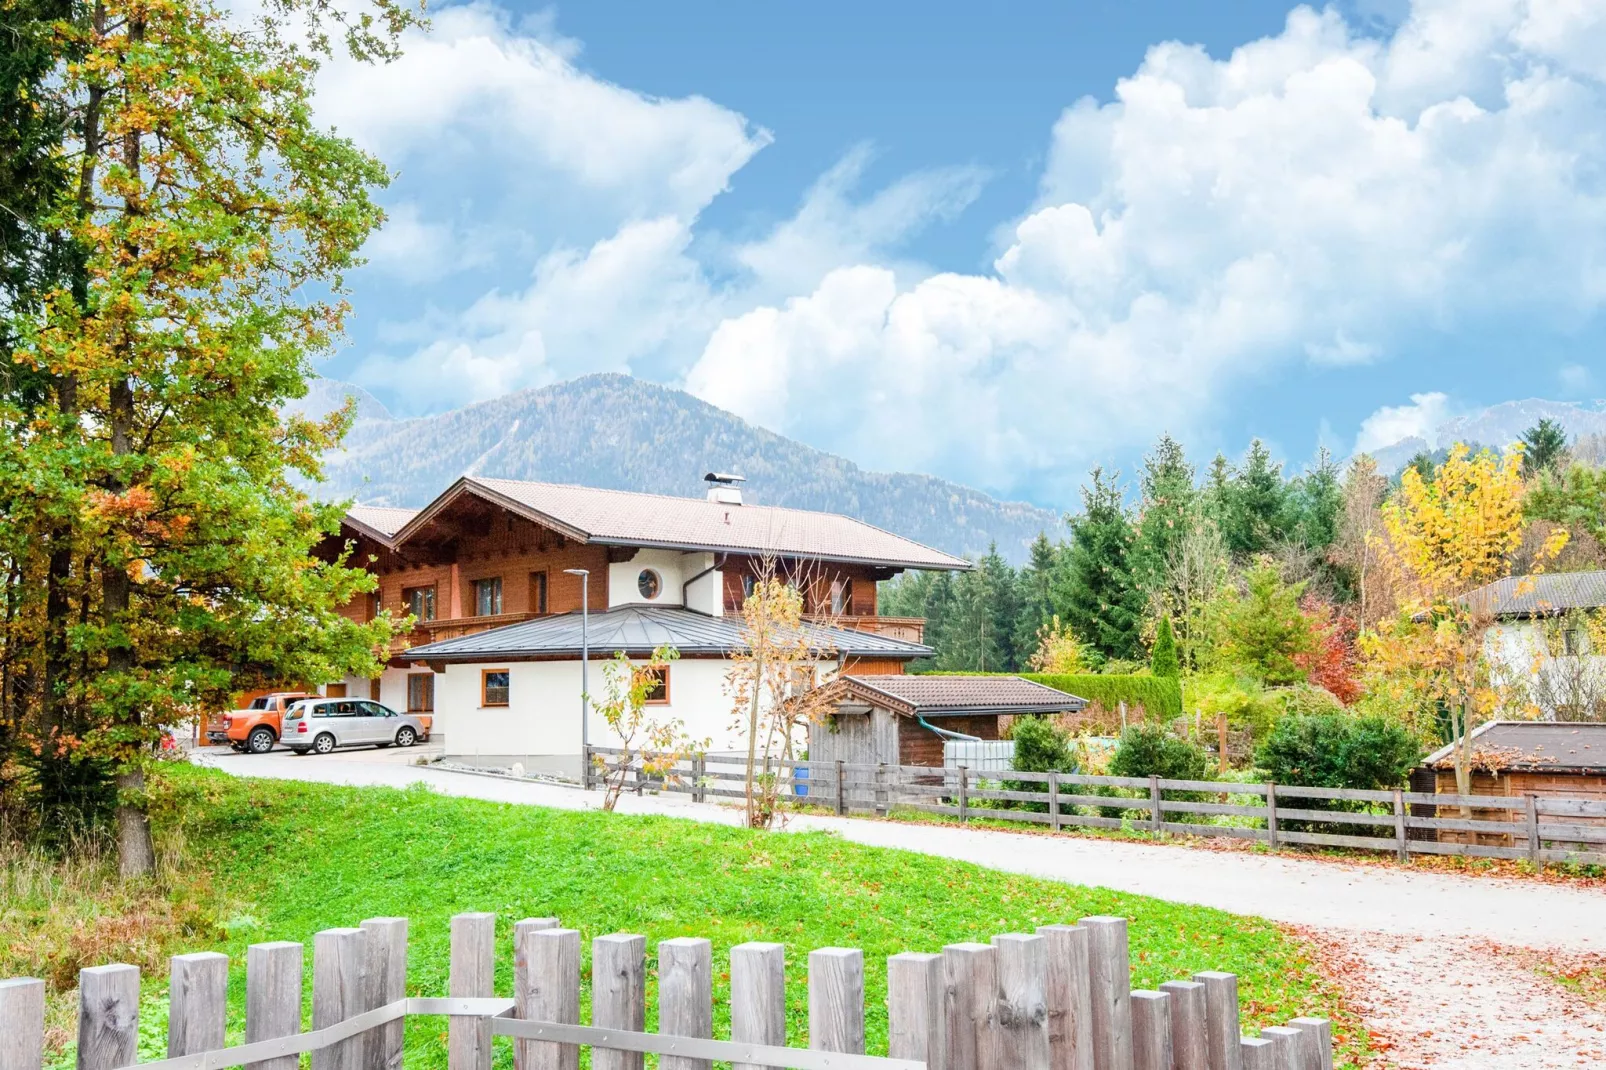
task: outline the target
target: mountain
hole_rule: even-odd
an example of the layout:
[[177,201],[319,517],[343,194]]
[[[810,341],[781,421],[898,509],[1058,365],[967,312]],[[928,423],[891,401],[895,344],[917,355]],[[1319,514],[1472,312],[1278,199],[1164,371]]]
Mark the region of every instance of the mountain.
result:
[[1446,448],[1456,443],[1479,444],[1500,449],[1519,440],[1524,433],[1545,417],[1562,424],[1571,442],[1606,435],[1606,410],[1599,406],[1588,408],[1577,404],[1536,399],[1503,402],[1476,412],[1455,417],[1440,424],[1427,436],[1413,436],[1370,452],[1383,472],[1397,472],[1420,452]]
[[459,476],[469,474],[701,497],[707,470],[745,474],[744,494],[750,502],[843,513],[950,553],[974,557],[985,553],[992,542],[1013,564],[1025,561],[1030,542],[1042,531],[1054,532],[1063,522],[1057,513],[1025,503],[1002,501],[957,484],[924,475],[868,472],[851,462],[764,430],[686,393],[617,374],[596,374],[547,387],[525,390],[438,415],[399,420],[359,387],[323,379],[294,408],[317,416],[338,406],[349,396],[357,398],[357,419],[340,452],[329,454],[319,496],[330,499],[352,498],[365,504],[422,507]]

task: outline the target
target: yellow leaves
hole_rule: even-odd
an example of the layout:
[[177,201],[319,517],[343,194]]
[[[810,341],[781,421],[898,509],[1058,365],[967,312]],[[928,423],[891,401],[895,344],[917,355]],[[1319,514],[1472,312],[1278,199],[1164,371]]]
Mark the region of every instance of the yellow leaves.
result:
[[1423,602],[1432,602],[1481,585],[1507,574],[1510,555],[1520,546],[1523,533],[1521,447],[1510,449],[1502,459],[1486,449],[1473,456],[1465,445],[1458,444],[1430,483],[1413,467],[1403,472],[1399,494],[1382,509],[1387,538],[1384,553],[1408,582],[1413,581]]

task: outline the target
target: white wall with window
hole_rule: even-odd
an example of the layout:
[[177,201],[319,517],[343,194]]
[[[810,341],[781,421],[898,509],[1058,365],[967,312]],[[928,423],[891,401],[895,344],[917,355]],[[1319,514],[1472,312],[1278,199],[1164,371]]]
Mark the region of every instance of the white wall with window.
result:
[[720,595],[722,580],[717,571],[712,571],[717,556],[710,553],[685,553],[671,550],[641,549],[629,561],[610,563],[608,577],[609,608],[626,605],[683,606],[683,596],[694,603],[689,607],[717,615],[722,602]]

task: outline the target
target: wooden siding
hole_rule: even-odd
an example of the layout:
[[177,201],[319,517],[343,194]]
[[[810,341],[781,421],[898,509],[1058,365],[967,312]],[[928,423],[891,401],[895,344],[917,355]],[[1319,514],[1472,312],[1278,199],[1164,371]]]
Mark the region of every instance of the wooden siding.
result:
[[906,663],[900,660],[849,657],[845,660],[842,675],[900,675],[904,673]]
[[[1579,798],[1606,801],[1606,774],[1570,774],[1539,771],[1522,771],[1495,773],[1474,771],[1471,778],[1472,795],[1518,797],[1531,794],[1540,797]],[[1472,843],[1495,846],[1518,846],[1526,843],[1526,832],[1520,829],[1509,835],[1495,833],[1439,830],[1439,842]],[[1521,810],[1485,809],[1473,808],[1473,820],[1525,822],[1527,817]],[[1437,770],[1436,792],[1442,794],[1457,794],[1454,770]],[[1606,825],[1606,817],[1578,816],[1565,819],[1571,824]],[[1461,807],[1439,806],[1436,817],[1457,818],[1462,816]]]
[[[943,738],[923,726],[913,718],[899,718],[898,764],[938,767],[943,766]],[[946,730],[974,736],[982,739],[995,740],[1000,738],[1000,718],[995,715],[930,718],[932,723]]]
[[[835,578],[851,581],[850,602],[844,608],[844,616],[872,617],[876,615],[877,570],[869,566],[816,562],[777,562],[776,568],[783,577],[794,574],[788,570],[796,569],[796,574],[807,578],[806,609],[811,612],[830,609],[830,584]],[[727,613],[738,613],[745,597],[744,578],[762,573],[763,560],[757,557],[734,555],[722,558],[720,566],[724,577],[725,609]]]

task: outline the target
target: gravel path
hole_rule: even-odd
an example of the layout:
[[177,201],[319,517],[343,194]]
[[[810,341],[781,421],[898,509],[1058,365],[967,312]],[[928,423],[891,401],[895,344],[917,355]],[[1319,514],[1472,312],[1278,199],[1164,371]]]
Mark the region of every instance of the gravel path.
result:
[[[1370,1030],[1386,1045],[1387,1066],[1449,1068],[1557,1068],[1596,1065],[1606,1058],[1606,1014],[1550,980],[1543,979],[1488,944],[1491,939],[1529,949],[1606,954],[1606,893],[1586,887],[1428,872],[1308,859],[1067,836],[1059,837],[834,817],[798,816],[789,823],[790,831],[826,830],[858,843],[904,849],[1049,879],[1115,889],[1266,918],[1299,927],[1327,956],[1330,970],[1340,977]],[[392,749],[300,758],[281,752],[259,757],[204,750],[194,760],[239,775],[354,785],[404,786],[421,782],[444,794],[569,809],[598,809],[601,795],[559,786],[408,765],[417,754]],[[620,812],[667,815],[720,824],[738,824],[732,809],[670,796],[621,799]]]

